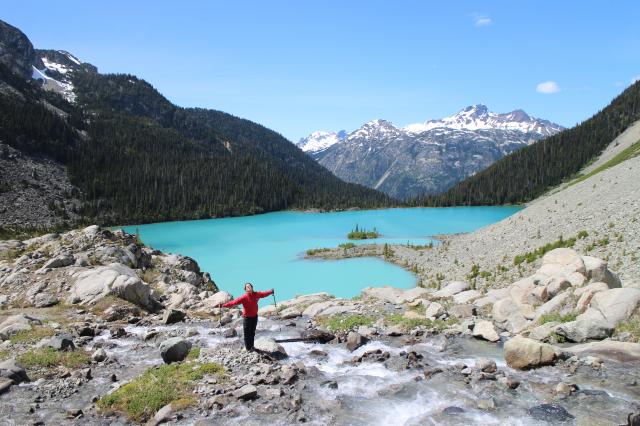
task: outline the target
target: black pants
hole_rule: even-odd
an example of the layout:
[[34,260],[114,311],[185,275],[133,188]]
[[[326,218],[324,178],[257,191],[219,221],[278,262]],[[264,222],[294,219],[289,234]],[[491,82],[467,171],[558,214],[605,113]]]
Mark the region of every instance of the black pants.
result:
[[254,341],[258,318],[257,316],[253,317],[245,317],[243,321],[244,341],[246,350],[250,350],[254,348]]

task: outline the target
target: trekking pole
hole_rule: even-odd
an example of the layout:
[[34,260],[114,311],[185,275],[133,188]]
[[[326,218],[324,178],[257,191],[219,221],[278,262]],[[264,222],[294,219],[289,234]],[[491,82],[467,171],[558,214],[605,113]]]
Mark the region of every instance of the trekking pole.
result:
[[[275,295],[275,289],[272,294],[273,299],[274,301],[274,305],[276,309],[276,313],[277,311],[277,305]],[[279,329],[280,333],[282,331],[281,324],[279,324]]]

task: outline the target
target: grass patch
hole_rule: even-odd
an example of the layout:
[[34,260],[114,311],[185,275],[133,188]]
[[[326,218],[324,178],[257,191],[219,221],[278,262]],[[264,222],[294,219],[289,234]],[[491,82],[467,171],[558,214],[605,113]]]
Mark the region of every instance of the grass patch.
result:
[[392,314],[385,317],[385,321],[387,324],[400,326],[403,330],[408,331],[419,326],[424,326],[428,328],[434,328],[440,331],[442,331],[451,326],[459,323],[459,319],[454,317],[450,317],[445,320],[432,320],[425,318],[408,318],[401,314],[398,313]]
[[539,258],[543,257],[547,253],[557,248],[566,248],[573,247],[578,239],[585,239],[589,234],[585,231],[580,231],[576,236],[565,240],[561,235],[557,241],[545,245],[531,252],[521,255],[514,256],[514,265],[519,265],[526,261],[528,263],[532,263]]
[[198,358],[200,354],[200,348],[198,347],[194,348],[192,348],[189,352],[187,356],[187,359],[192,360],[194,360]]
[[66,351],[58,351],[52,348],[39,348],[27,352],[21,355],[17,359],[18,363],[27,369],[39,367],[48,367],[63,366],[69,368],[79,368],[89,363],[90,359],[90,354],[84,350]]
[[575,321],[578,315],[577,313],[570,313],[565,315],[561,315],[558,313],[549,313],[541,316],[539,320],[539,324],[542,325],[546,323],[552,322],[556,322],[563,323]]
[[306,251],[306,255],[311,256],[322,253],[331,251],[331,249],[329,248],[315,248],[313,249],[309,249]]
[[631,338],[630,341],[640,343],[640,319],[634,319],[619,323],[616,327],[614,335],[618,335],[622,333],[627,332],[631,334]]
[[3,361],[10,358],[12,354],[10,351],[6,350],[0,350],[0,361]]
[[319,324],[333,332],[340,331],[347,331],[352,330],[360,326],[372,326],[374,322],[374,318],[370,316],[358,315],[339,315],[319,319]]
[[339,247],[345,250],[347,250],[356,247],[356,244],[349,242],[347,243],[339,244]]
[[153,268],[147,268],[142,274],[141,279],[145,282],[150,284],[155,282],[159,279],[161,275],[160,272]]
[[53,336],[55,334],[55,330],[49,327],[43,327],[35,327],[30,330],[21,331],[16,334],[9,339],[12,344],[24,343],[31,344],[38,342],[44,338]]
[[204,364],[186,363],[166,365],[150,369],[112,393],[101,398],[98,402],[99,409],[108,412],[119,412],[124,414],[130,419],[140,422],[146,421],[164,406],[170,403],[175,406],[187,406],[195,403],[192,393],[193,389],[193,381],[201,379],[206,375],[224,375],[224,369],[220,365],[212,363]]
[[635,157],[640,155],[640,140],[622,151],[610,160],[595,169],[589,173],[579,176],[568,184],[568,186],[571,186],[587,179],[601,172],[617,165],[627,160]]

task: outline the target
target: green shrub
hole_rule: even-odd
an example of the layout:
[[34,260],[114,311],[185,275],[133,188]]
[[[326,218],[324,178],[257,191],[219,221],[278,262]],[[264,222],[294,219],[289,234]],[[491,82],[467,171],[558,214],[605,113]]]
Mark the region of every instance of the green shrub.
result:
[[350,249],[356,247],[356,244],[349,242],[347,243],[339,244],[339,247],[345,250]]
[[573,247],[578,239],[581,239],[580,235],[586,234],[586,231],[580,231],[579,235],[565,240],[561,235],[557,241],[547,244],[531,252],[526,253],[522,255],[516,255],[514,258],[514,264],[519,265],[524,262],[532,263],[539,258],[543,257],[547,253],[557,248],[566,248]]
[[373,231],[369,231],[363,228],[359,230],[358,224],[354,229],[347,234],[347,238],[352,240],[373,239],[377,239],[380,235],[375,227],[374,227]]
[[640,319],[633,319],[620,323],[616,326],[614,334],[618,335],[622,333],[627,332],[631,334],[631,341],[633,342],[640,343]]
[[578,313],[571,313],[564,315],[559,314],[554,312],[555,313],[550,313],[542,315],[539,320],[539,324],[542,325],[549,322],[557,322],[564,323],[574,321],[576,320]]
[[323,326],[332,331],[347,331],[352,330],[360,326],[369,326],[373,325],[375,319],[371,316],[357,315],[338,315],[334,316],[319,319],[319,323]]
[[151,417],[162,407],[171,403],[173,407],[187,406],[195,403],[192,393],[194,385],[193,381],[202,379],[206,375],[224,375],[224,369],[218,364],[204,364],[187,363],[166,365],[150,369],[144,373],[110,394],[104,396],[98,402],[98,407],[105,412],[119,412],[124,414],[130,419],[140,422],[145,421]]
[[308,256],[312,256],[320,253],[327,252],[331,250],[330,248],[317,248],[313,249],[309,249],[305,252]]
[[412,318],[404,316],[403,314],[395,313],[386,316],[384,320],[386,324],[396,325],[402,328],[403,330],[408,331],[419,326],[423,326],[429,328],[434,328],[441,331],[460,322],[458,318],[450,317],[445,320],[438,320],[440,319],[433,320],[426,318]]
[[187,359],[192,360],[194,360],[198,358],[200,354],[200,349],[199,347],[195,347],[190,350],[187,356]]

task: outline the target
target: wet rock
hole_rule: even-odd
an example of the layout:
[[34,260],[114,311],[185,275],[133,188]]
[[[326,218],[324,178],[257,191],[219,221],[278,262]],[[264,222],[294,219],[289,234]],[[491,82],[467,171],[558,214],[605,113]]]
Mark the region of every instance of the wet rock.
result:
[[516,336],[508,340],[504,346],[504,354],[506,362],[511,368],[522,369],[526,369],[535,368],[540,366],[553,364],[556,359],[556,353],[554,348],[550,345],[526,338],[520,336]]
[[144,335],[143,340],[146,341],[153,339],[159,335],[159,332],[156,330],[150,330]]
[[404,330],[400,326],[396,325],[392,326],[391,326],[386,329],[386,335],[392,337],[396,337],[401,336],[405,334]]
[[334,380],[328,380],[321,383],[321,386],[326,387],[330,389],[337,389],[338,387],[338,383]]
[[500,338],[491,322],[486,320],[482,320],[477,322],[474,326],[473,331],[473,337],[479,337],[486,340],[493,342],[497,342]]
[[92,354],[92,360],[96,362],[102,362],[106,360],[108,356],[107,355],[106,351],[101,348],[97,350]]
[[247,384],[233,392],[233,396],[238,399],[246,401],[251,400],[257,398],[257,389],[254,385]]
[[445,416],[449,416],[453,417],[454,416],[458,416],[464,413],[464,409],[460,407],[454,406],[449,406],[451,407],[446,407],[442,412]]
[[223,335],[226,338],[232,338],[237,336],[237,332],[235,328],[229,328],[224,330]]
[[184,321],[187,315],[183,311],[175,309],[166,309],[163,315],[162,323],[167,325],[176,323]]
[[565,422],[576,418],[568,412],[562,406],[555,404],[542,404],[530,408],[527,413],[532,417],[537,420],[553,423],[561,422]]
[[229,404],[231,401],[230,397],[228,395],[221,394],[217,395],[216,395],[208,400],[207,401],[207,406],[211,408],[221,408]]
[[177,362],[182,361],[186,358],[192,346],[190,342],[179,337],[175,337],[163,341],[160,345],[160,353],[162,358],[165,363],[169,364],[173,362]]
[[475,367],[481,371],[487,373],[494,373],[497,371],[497,367],[495,361],[487,358],[479,358],[476,362],[476,363]]
[[367,339],[358,333],[353,331],[350,331],[347,337],[347,341],[346,345],[348,350],[352,352],[359,348],[367,343]]
[[479,399],[476,404],[478,408],[479,409],[487,411],[496,409],[496,405],[495,402],[493,398],[488,398],[486,399]]
[[110,334],[111,338],[115,339],[119,338],[124,337],[127,335],[126,330],[122,327],[117,327],[110,330]]
[[298,376],[297,372],[294,369],[287,365],[283,365],[281,372],[281,379],[283,384],[287,385],[292,383],[297,380]]
[[267,353],[268,355],[272,356],[277,359],[282,359],[288,356],[284,348],[275,341],[274,339],[265,337],[260,337],[254,341],[254,346],[256,350]]
[[71,351],[75,350],[75,345],[72,336],[68,334],[57,334],[52,337],[46,342],[46,346],[47,346],[59,351]]
[[310,329],[308,330],[304,330],[301,334],[301,338],[305,339],[308,342],[321,343],[323,344],[328,343],[335,339],[335,335],[329,332],[315,329]]
[[8,379],[12,381],[15,385],[23,382],[29,382],[30,380],[27,374],[25,369],[16,363],[15,359],[8,359],[0,363],[0,378]]
[[576,385],[568,384],[564,382],[561,382],[556,385],[554,389],[554,393],[559,396],[568,396],[570,395],[578,389]]

